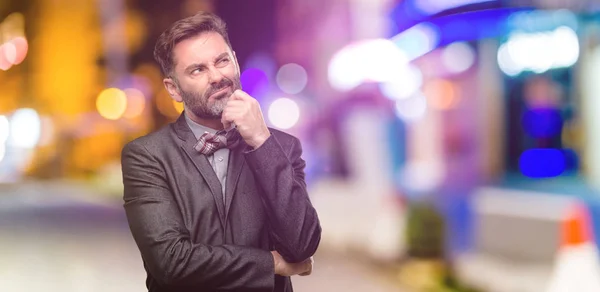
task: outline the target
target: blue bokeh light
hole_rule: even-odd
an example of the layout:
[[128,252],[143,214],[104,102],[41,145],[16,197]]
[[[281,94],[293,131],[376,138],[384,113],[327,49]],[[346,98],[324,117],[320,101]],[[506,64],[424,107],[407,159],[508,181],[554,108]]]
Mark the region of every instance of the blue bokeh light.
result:
[[560,134],[563,126],[563,120],[558,110],[551,108],[542,108],[538,109],[529,109],[524,114],[521,121],[525,132],[532,137],[537,138],[548,138],[556,136]]
[[519,166],[521,173],[525,176],[533,178],[547,178],[560,176],[566,169],[567,164],[563,150],[549,148],[547,149],[529,149],[522,153],[519,162]]

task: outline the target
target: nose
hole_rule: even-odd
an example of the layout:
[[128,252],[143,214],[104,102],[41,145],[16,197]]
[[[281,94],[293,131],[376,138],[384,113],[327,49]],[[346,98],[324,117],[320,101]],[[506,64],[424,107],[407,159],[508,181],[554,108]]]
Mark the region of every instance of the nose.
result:
[[212,84],[218,84],[224,77],[222,73],[216,68],[215,67],[211,67],[209,73],[209,82]]

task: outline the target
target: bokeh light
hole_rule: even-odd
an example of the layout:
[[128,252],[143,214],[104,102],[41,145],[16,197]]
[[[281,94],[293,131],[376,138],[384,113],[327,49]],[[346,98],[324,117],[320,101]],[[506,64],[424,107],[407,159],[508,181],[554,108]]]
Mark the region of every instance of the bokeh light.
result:
[[127,106],[127,97],[125,93],[121,90],[117,88],[109,88],[102,91],[99,95],[96,102],[96,106],[98,111],[101,116],[107,119],[112,120],[116,120],[122,117],[126,110]]
[[275,76],[277,68],[274,60],[271,55],[263,52],[255,52],[248,57],[244,65],[245,70],[252,68],[262,71],[266,76],[271,77]]
[[526,133],[532,137],[539,138],[549,138],[560,134],[563,126],[563,121],[559,111],[553,108],[538,108],[534,109],[530,109],[525,111],[521,120],[522,127]]
[[358,68],[354,67],[357,57],[355,51],[357,45],[353,44],[343,48],[334,55],[328,66],[328,80],[332,87],[340,91],[348,91],[359,85],[363,80],[363,75]]
[[262,98],[269,90],[270,85],[268,77],[265,72],[257,68],[248,68],[241,74],[240,79],[241,84],[244,91],[255,98],[261,100]]
[[358,47],[357,55],[358,67],[354,69],[365,72],[364,78],[366,81],[377,82],[387,82],[392,80],[404,71],[405,71],[409,60],[405,53],[396,46],[391,41],[384,39],[378,39],[366,42]]
[[276,77],[276,81],[279,87],[284,93],[289,94],[297,94],[301,92],[306,87],[308,79],[307,73],[305,69],[301,66],[297,64],[293,63],[289,63],[282,66],[278,71]]
[[47,146],[54,142],[55,138],[56,130],[55,124],[50,116],[43,116],[39,119],[41,119],[41,132],[38,144],[38,146]]
[[23,37],[17,37],[10,41],[14,46],[15,48],[15,56],[13,64],[17,65],[23,62],[27,55],[29,47],[27,39]]
[[6,52],[11,50],[11,49],[7,47],[10,45],[4,44],[0,44],[0,70],[6,71],[12,67],[12,64],[7,57],[10,53],[11,52],[8,53]]
[[0,144],[3,145],[5,144],[9,136],[10,131],[10,127],[8,118],[6,116],[2,115],[0,115]]
[[300,117],[300,109],[297,103],[291,99],[287,98],[279,98],[273,101],[269,107],[268,112],[269,121],[276,127],[282,129],[288,129],[294,126],[298,121]]
[[4,159],[6,154],[6,145],[4,144],[0,144],[0,161],[1,163]]
[[10,126],[9,144],[14,147],[27,148],[34,148],[39,141],[41,133],[41,118],[35,110],[28,108],[23,108],[15,111],[10,118],[9,122]]
[[400,74],[396,75],[394,79],[388,82],[384,82],[379,85],[381,91],[383,95],[387,97],[388,99],[395,100],[407,98],[415,94],[421,87],[423,83],[423,75],[420,69],[410,63],[409,65],[401,67]]
[[123,116],[127,118],[135,118],[139,116],[143,113],[146,103],[146,99],[143,93],[139,90],[135,88],[128,88],[124,90],[124,92],[127,98],[127,102],[126,109]]
[[178,102],[174,100],[172,100],[172,104],[175,111],[178,115],[184,112],[184,106],[183,102]]
[[474,64],[475,60],[475,53],[472,47],[468,44],[464,42],[456,42],[449,45],[443,49],[442,54],[442,61],[447,70],[452,73],[459,73],[463,72],[467,70]]
[[408,98],[397,100],[395,104],[395,109],[397,116],[403,120],[408,122],[417,121],[425,115],[427,108],[427,101],[425,97],[422,93],[418,93]]
[[555,177],[560,175],[566,170],[566,165],[565,156],[561,150],[548,148],[544,149],[540,148],[541,149],[530,149],[523,152],[520,157],[519,162],[519,167],[523,175],[534,178],[542,178]]
[[161,114],[167,117],[175,118],[180,114],[176,108],[178,106],[174,101],[166,89],[162,88],[155,97],[156,107]]
[[16,64],[17,56],[17,49],[14,43],[9,41],[9,42],[4,43],[3,48],[4,59],[10,63],[12,65]]
[[437,47],[440,37],[439,29],[433,24],[425,22],[426,23],[420,23],[393,37],[392,40],[406,55],[409,59],[411,61],[430,52]]
[[431,107],[440,110],[448,110],[454,108],[458,103],[459,99],[459,95],[457,86],[452,82],[448,80],[441,79],[437,79],[428,82],[423,88],[423,92],[427,99]]
[[511,35],[508,41],[500,46],[498,53],[498,62],[499,66],[504,73],[508,75],[513,76],[525,71],[531,71],[537,73],[542,73],[554,68],[562,68],[571,66],[579,59],[579,41],[576,32],[571,28],[566,26],[562,26],[552,31],[532,33],[525,33],[521,32]]
[[509,53],[508,46],[507,44],[502,44],[504,45],[501,45],[498,51],[497,58],[498,64],[500,69],[506,74],[510,76],[515,76],[519,74],[520,74],[521,70],[519,67],[519,65],[514,62]]
[[374,39],[359,42],[345,47],[334,55],[329,65],[328,72],[329,81],[333,88],[342,91],[346,91],[350,90],[364,82],[389,82],[402,75],[408,65],[408,56],[392,42],[386,39]]
[[554,31],[551,41],[554,48],[555,54],[553,55],[554,59],[554,67],[567,67],[571,66],[576,63],[579,57],[579,50],[580,50],[578,37],[576,33],[572,28],[565,26],[561,26]]
[[448,9],[466,5],[484,2],[489,2],[492,0],[414,0],[415,8],[416,8],[426,15],[432,15]]

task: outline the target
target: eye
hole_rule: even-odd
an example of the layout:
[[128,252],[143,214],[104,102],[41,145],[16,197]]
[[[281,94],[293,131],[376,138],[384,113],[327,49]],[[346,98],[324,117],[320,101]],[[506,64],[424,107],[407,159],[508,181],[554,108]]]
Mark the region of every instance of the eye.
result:
[[197,68],[196,68],[191,71],[191,74],[197,74],[202,72],[203,70],[203,68],[199,68],[201,67]]
[[225,65],[229,63],[229,58],[222,58],[224,59],[220,59],[217,63],[219,65]]

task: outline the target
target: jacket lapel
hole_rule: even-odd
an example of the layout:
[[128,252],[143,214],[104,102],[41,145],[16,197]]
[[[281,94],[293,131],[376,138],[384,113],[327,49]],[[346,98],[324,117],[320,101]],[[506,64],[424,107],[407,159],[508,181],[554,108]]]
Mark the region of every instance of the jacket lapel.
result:
[[245,158],[243,155],[244,149],[248,146],[242,140],[241,143],[230,151],[227,174],[226,185],[225,190],[226,194],[225,199],[225,221],[227,224],[228,218],[229,210],[234,197],[243,167],[245,163]]
[[225,206],[223,202],[223,196],[220,182],[209,162],[206,156],[195,150],[194,147],[197,141],[193,133],[187,124],[184,114],[183,112],[174,125],[174,128],[177,135],[182,141],[180,145],[183,150],[192,161],[208,185],[212,193],[220,220],[223,229],[225,226]]

